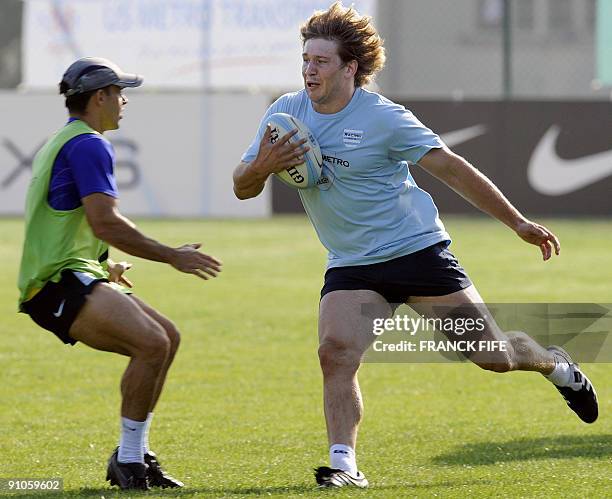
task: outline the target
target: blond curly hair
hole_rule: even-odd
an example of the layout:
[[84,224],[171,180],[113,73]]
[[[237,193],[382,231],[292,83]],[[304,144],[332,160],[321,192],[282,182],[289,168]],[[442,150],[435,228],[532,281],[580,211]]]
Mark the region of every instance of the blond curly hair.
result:
[[320,38],[336,42],[338,46],[338,54],[343,63],[347,63],[353,60],[357,61],[358,67],[355,76],[355,85],[359,87],[367,85],[384,66],[386,57],[382,39],[377,32],[372,23],[372,18],[368,16],[362,16],[352,7],[344,7],[341,1],[337,1],[325,11],[317,11],[301,26],[300,31],[303,45],[310,39]]

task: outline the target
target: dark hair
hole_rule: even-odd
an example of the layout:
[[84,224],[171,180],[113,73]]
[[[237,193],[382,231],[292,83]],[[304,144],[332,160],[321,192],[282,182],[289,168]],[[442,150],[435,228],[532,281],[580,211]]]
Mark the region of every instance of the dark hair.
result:
[[[90,91],[71,95],[66,97],[65,101],[65,105],[68,109],[70,113],[79,114],[85,114],[87,106],[91,97],[100,89],[96,89]],[[70,88],[66,82],[62,81],[59,85],[59,93],[64,95]],[[109,86],[102,89],[108,96],[110,93]]]
[[357,61],[358,67],[355,77],[355,86],[361,86],[370,82],[374,75],[384,67],[385,59],[385,51],[382,38],[378,34],[371,22],[371,17],[361,15],[351,7],[347,8],[342,5],[341,1],[336,1],[327,11],[317,11],[301,26],[300,31],[303,45],[310,39],[319,38],[337,42],[338,46],[338,53],[343,63],[347,63],[353,60]]

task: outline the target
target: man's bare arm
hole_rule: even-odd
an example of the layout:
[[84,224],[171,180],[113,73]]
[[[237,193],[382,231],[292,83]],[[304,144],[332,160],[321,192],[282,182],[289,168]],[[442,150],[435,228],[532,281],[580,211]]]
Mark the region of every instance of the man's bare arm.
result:
[[309,150],[309,146],[303,147],[307,140],[303,139],[295,143],[289,143],[290,138],[297,133],[297,129],[287,133],[273,144],[270,142],[271,132],[269,124],[262,138],[257,156],[251,163],[241,162],[233,172],[234,192],[239,199],[247,199],[255,197],[261,193],[269,176],[274,173],[282,171],[288,168],[302,164],[304,160],[302,155]]
[[234,171],[233,176],[234,187],[232,187],[237,198],[243,200],[253,198],[259,195],[263,190],[265,186],[265,183],[270,174],[266,174],[262,172],[252,163],[241,162]]
[[113,197],[100,193],[95,193],[82,198],[83,204],[88,222],[95,236],[112,246],[131,255],[154,261],[168,263],[180,271],[194,274],[206,279],[210,276],[215,277],[220,270],[221,262],[196,250],[200,247],[199,243],[187,244],[177,248],[167,246],[148,237],[138,230],[132,221],[120,214],[117,208],[117,201]]
[[497,219],[512,229],[525,241],[540,247],[544,260],[551,258],[553,247],[557,256],[560,251],[560,244],[558,238],[549,230],[545,227],[529,220],[520,213],[494,184],[483,174],[463,158],[446,148],[440,148],[429,151],[418,163],[421,167],[446,184],[479,209]]

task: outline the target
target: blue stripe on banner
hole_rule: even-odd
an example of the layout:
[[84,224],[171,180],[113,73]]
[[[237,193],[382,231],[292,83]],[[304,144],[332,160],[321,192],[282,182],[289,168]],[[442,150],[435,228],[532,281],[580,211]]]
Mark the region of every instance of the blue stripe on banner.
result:
[[62,0],[56,0],[50,5],[52,17],[60,28],[63,37],[66,43],[72,52],[75,59],[79,59],[83,57],[82,52],[72,32],[73,24],[68,19],[64,12],[64,6]]

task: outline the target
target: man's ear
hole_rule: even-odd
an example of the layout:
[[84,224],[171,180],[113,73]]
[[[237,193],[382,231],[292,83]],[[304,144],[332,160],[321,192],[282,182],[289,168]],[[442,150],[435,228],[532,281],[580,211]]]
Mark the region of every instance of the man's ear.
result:
[[358,67],[358,62],[355,60],[350,60],[345,66],[347,70],[347,76],[354,77],[357,71]]
[[104,102],[106,97],[107,97],[106,92],[102,89],[98,89],[93,96],[95,103],[100,105]]

